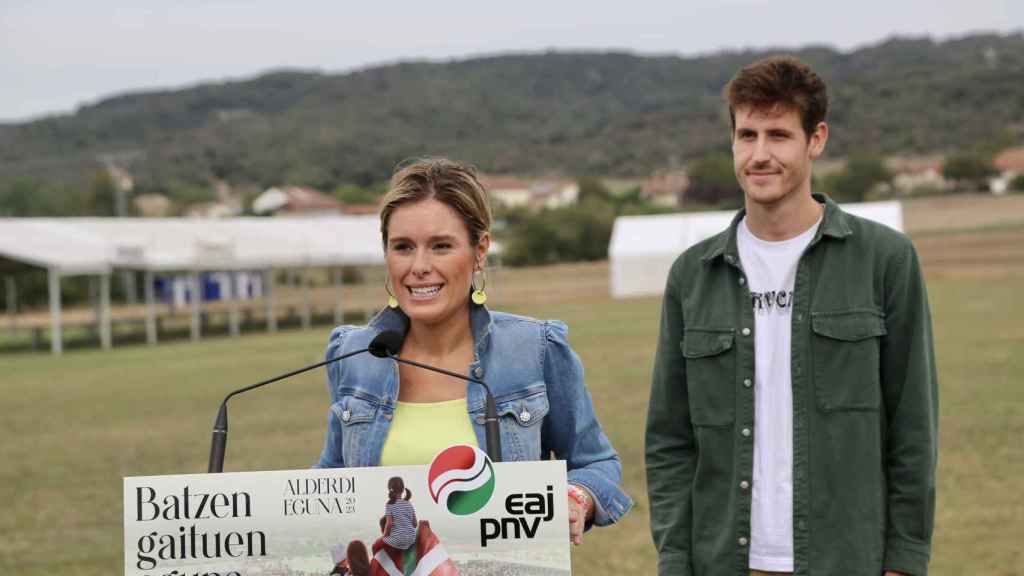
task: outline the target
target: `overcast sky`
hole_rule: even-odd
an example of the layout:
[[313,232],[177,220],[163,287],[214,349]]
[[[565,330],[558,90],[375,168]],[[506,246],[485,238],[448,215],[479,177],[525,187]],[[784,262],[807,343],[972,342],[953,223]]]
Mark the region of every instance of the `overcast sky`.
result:
[[850,49],[897,35],[928,35],[941,39],[977,31],[1011,32],[1024,30],[1024,0],[861,0],[838,3],[827,0],[683,0],[610,2],[565,0],[489,2],[485,0],[384,1],[178,0],[161,2],[141,0],[94,0],[89,2],[37,0],[0,0],[0,121],[22,120],[53,112],[70,112],[79,104],[119,93],[190,85],[204,81],[250,77],[269,69],[286,67],[338,72],[396,60],[461,58],[474,55],[554,49],[623,49],[642,54],[694,55],[723,49],[803,46],[812,43]]

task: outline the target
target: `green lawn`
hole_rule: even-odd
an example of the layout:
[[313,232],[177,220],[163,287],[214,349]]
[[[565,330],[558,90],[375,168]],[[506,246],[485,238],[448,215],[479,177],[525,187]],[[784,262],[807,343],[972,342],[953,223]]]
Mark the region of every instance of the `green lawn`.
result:
[[[73,351],[58,359],[45,354],[0,356],[0,397],[4,397],[0,427],[0,572],[21,575],[101,575],[122,573],[121,477],[205,471],[211,426],[219,399],[230,389],[321,358],[328,330],[227,339],[99,351]],[[1024,574],[1024,501],[1018,492],[1024,472],[1024,353],[1024,276],[1000,280],[933,280],[930,284],[940,370],[942,435],[937,524],[932,574]],[[576,574],[650,574],[656,562],[648,534],[643,469],[643,426],[659,306],[657,299],[585,302],[540,305],[511,311],[564,319],[570,326],[570,339],[583,359],[599,416],[623,458],[625,486],[638,505],[619,527],[591,532],[573,555]],[[233,400],[227,470],[305,468],[315,461],[322,445],[327,400],[322,373],[315,373]]]

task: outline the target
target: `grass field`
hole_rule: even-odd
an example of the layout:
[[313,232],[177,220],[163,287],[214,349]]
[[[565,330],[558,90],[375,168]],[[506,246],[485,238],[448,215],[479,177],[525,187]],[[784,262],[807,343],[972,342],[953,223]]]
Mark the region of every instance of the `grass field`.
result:
[[[0,503],[0,572],[21,575],[101,575],[122,573],[121,477],[205,471],[210,429],[217,404],[227,390],[321,358],[328,328],[309,330],[143,347],[75,351],[57,359],[45,354],[0,356]],[[1024,575],[1024,502],[1019,493],[1024,475],[1024,309],[1024,230],[997,228],[957,234],[927,235],[918,242],[927,273],[934,319],[941,391],[941,450],[938,505],[932,575]],[[599,264],[504,273],[495,281],[505,310],[563,319],[571,326],[570,340],[583,359],[599,416],[623,460],[625,486],[638,505],[618,527],[592,531],[573,555],[576,574],[651,574],[656,560],[647,529],[642,432],[659,308],[659,299],[610,300],[607,296],[607,268]],[[227,470],[305,468],[315,461],[322,445],[327,402],[322,373],[314,373],[232,401]]]

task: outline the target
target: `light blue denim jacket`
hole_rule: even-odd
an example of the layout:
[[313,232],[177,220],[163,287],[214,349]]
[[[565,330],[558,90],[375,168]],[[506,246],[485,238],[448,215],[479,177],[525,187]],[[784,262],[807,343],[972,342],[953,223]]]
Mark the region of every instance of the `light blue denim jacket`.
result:
[[[614,523],[632,507],[632,501],[621,489],[621,462],[597,420],[589,394],[585,387],[581,361],[568,345],[566,324],[558,321],[545,321],[493,311],[472,304],[470,318],[475,343],[474,358],[468,373],[486,382],[494,394],[499,416],[503,460],[508,461],[539,460],[546,456],[566,460],[569,482],[586,487],[594,496],[596,503],[593,523],[600,526]],[[377,466],[393,416],[399,392],[399,373],[396,361],[362,354],[327,366],[330,401],[326,441],[317,468]],[[398,310],[386,309],[375,316],[367,326],[338,326],[331,334],[326,353],[328,358],[366,347],[381,331],[391,330],[406,333],[409,319]],[[467,383],[467,407],[480,447],[485,446],[483,387]]]

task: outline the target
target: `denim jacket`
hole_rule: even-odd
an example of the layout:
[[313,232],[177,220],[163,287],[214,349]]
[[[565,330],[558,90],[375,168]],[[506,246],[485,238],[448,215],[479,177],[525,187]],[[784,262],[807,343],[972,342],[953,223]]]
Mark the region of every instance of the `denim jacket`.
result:
[[[587,488],[595,497],[594,525],[613,524],[632,507],[632,500],[620,489],[621,471],[620,459],[598,423],[589,394],[584,385],[582,364],[568,344],[566,324],[558,321],[545,321],[488,310],[481,306],[471,305],[470,321],[474,339],[474,361],[469,367],[469,375],[487,382],[494,395],[499,417],[503,456],[506,461],[531,461],[550,457],[567,460],[568,481]],[[325,445],[316,468],[378,466],[399,394],[399,373],[396,361],[363,354],[328,365],[327,372],[331,402]],[[409,319],[399,310],[384,309],[365,326],[338,326],[331,334],[326,354],[328,358],[365,348],[378,333],[389,330],[406,333]],[[467,383],[467,409],[480,446],[485,445],[484,414],[485,393],[481,386]]]

